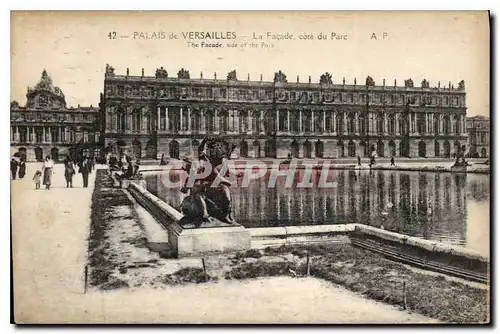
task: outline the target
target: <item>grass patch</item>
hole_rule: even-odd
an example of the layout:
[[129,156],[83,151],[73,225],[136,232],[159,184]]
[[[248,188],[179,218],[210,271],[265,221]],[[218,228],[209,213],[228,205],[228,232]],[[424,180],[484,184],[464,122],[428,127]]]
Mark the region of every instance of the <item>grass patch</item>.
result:
[[166,284],[172,285],[193,283],[199,284],[197,283],[203,283],[211,281],[216,281],[218,277],[211,276],[205,273],[202,268],[192,267],[183,268],[172,274],[166,275],[162,281]]
[[[412,270],[399,263],[388,260],[377,254],[346,244],[315,244],[311,245],[286,245],[275,248],[269,247],[263,250],[266,256],[283,257],[282,262],[269,262],[257,260],[251,263],[240,263],[226,273],[226,279],[243,279],[268,276],[293,275],[303,276],[306,272],[305,257],[308,253],[311,259],[310,272],[311,276],[317,277],[345,287],[350,290],[372,299],[396,306],[403,306],[404,300],[403,285],[406,284],[406,305],[409,310],[446,322],[455,323],[484,323],[489,321],[489,311],[488,306],[489,294],[487,290],[474,287],[460,282],[447,280],[442,276],[429,275]],[[284,259],[288,255],[294,255],[299,259],[293,263]]]

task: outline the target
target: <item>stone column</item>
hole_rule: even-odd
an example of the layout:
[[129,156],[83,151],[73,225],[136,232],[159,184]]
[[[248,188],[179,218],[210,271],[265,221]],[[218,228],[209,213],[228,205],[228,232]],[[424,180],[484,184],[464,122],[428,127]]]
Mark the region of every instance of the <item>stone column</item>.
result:
[[253,131],[252,124],[252,113],[253,112],[249,111],[247,113],[247,126],[248,126],[247,130],[249,131],[246,131],[251,133]]
[[234,115],[234,120],[235,124],[234,125],[234,129],[235,133],[240,133],[239,128],[240,130],[240,110],[235,110],[233,111]]
[[180,107],[180,114],[179,112],[180,117],[179,115],[180,121],[180,129],[178,130],[183,131],[183,107]]
[[331,111],[332,115],[332,117],[331,117],[333,124],[332,122],[332,126],[331,128],[334,135],[337,133],[336,118],[336,112]]
[[204,109],[202,108],[200,108],[201,127],[200,131],[204,133],[206,132],[206,122],[205,118]]
[[372,112],[369,112],[368,115],[368,132],[371,136],[375,131],[374,130],[374,119],[373,121],[374,116]]
[[344,134],[347,134],[347,115],[345,111],[343,114],[343,130]]
[[326,111],[324,110],[322,111],[323,115],[323,129],[322,129],[323,131],[321,132],[326,133],[327,126],[326,125]]
[[11,125],[10,130],[10,135],[11,141],[14,141],[15,140],[14,135],[13,128]]
[[384,135],[388,136],[388,116],[386,112],[385,111],[383,115],[384,119]]
[[43,126],[42,129],[42,142],[46,142],[45,131],[45,126]]
[[191,131],[191,108],[188,107],[188,131]]
[[218,132],[220,131],[220,112],[219,110],[215,110],[214,115],[215,127],[215,131]]
[[290,111],[291,110],[287,109],[287,131],[289,134],[290,130]]
[[277,109],[276,112],[276,128],[277,126],[276,131],[279,132],[280,132],[280,127],[279,129],[280,121],[279,116],[280,112],[279,114],[279,109]]
[[[358,112],[355,112],[354,123],[353,132],[357,135],[361,134],[360,133],[359,131],[360,129],[359,122],[360,120]],[[369,128],[365,130],[369,131]]]
[[15,131],[15,135],[14,136],[16,142],[17,140],[17,143],[20,139],[19,131],[19,127],[17,126],[16,126]]
[[311,133],[313,133],[314,134],[316,130],[315,127],[315,111],[313,110],[311,110],[310,117],[310,123],[311,127],[310,125]]
[[169,127],[169,108],[167,107],[163,107],[166,109],[164,110],[165,116],[165,128],[164,130],[168,132],[170,128]]
[[160,130],[160,106],[158,106],[157,109],[157,113],[156,126],[156,130]]
[[299,126],[298,130],[300,134],[301,133],[303,128],[302,123],[302,110],[299,110]]
[[261,133],[265,131],[264,120],[264,112],[262,109],[260,112],[260,122],[261,120],[259,127],[259,132],[261,132]]

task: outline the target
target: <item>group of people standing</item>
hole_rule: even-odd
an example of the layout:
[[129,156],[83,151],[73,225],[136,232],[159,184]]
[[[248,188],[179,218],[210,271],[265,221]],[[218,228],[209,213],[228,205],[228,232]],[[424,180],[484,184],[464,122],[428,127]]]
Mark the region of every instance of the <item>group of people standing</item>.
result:
[[19,158],[13,157],[11,160],[10,167],[12,179],[15,180],[17,176],[19,179],[23,179],[26,173],[26,165],[25,158],[23,157]]
[[76,163],[69,157],[67,157],[64,162],[65,170],[66,187],[73,187],[73,177],[76,173],[75,170],[78,166],[78,171],[82,176],[83,183],[83,187],[88,187],[88,178],[90,173],[91,173],[95,166],[94,160],[87,157],[83,157],[80,161]]
[[[76,171],[82,175],[83,187],[88,187],[88,183],[89,175],[95,167],[94,159],[87,157],[83,157],[78,161],[74,161],[69,155],[64,161],[65,172],[64,173],[67,188],[73,187],[73,177],[76,173]],[[36,170],[33,179],[35,185],[35,189],[40,189],[41,184],[45,185],[45,189],[49,190],[52,183],[52,178],[55,173],[54,168],[55,164],[53,159],[47,155],[43,162],[41,169]],[[26,163],[24,158],[17,159],[14,157],[11,161],[11,171],[12,179],[15,180],[17,175],[21,179],[26,175]]]

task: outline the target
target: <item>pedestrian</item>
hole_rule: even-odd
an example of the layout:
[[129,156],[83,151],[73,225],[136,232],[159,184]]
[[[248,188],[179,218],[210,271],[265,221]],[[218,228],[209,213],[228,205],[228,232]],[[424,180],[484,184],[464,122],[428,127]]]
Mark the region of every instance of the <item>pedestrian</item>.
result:
[[19,166],[19,170],[18,175],[20,179],[23,179],[26,173],[26,165],[25,158],[23,157],[20,158]]
[[72,183],[72,179],[75,173],[75,171],[72,159],[69,157],[67,157],[64,162],[65,170],[65,176],[67,187],[73,187]]
[[83,174],[82,175],[83,183],[83,187],[87,188],[88,186],[88,177],[90,172],[90,168],[88,158],[86,157],[84,157],[82,162],[80,163],[79,168],[79,173]]
[[43,164],[43,183],[46,187],[47,190],[50,190],[52,175],[55,174],[54,169],[54,163],[50,156],[46,156],[46,158]]
[[391,161],[390,159],[391,163],[392,164],[390,165],[395,167],[395,161],[394,156],[391,156]]
[[16,159],[14,158],[11,159],[10,168],[13,181],[14,180],[16,179],[16,176],[18,168],[18,163]]
[[40,189],[41,178],[42,174],[40,170],[37,170],[34,175],[33,178],[33,180],[35,184],[35,189]]
[[134,169],[133,174],[134,176],[137,175],[140,167],[140,159],[137,159],[135,165],[134,164]]
[[359,155],[357,155],[357,158],[358,166],[361,166],[361,159]]

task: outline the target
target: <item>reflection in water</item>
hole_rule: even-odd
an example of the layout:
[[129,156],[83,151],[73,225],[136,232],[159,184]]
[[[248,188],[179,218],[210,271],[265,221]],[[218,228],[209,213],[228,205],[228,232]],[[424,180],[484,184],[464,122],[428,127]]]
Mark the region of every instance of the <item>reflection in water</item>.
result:
[[[382,226],[387,230],[458,245],[477,248],[467,242],[467,226],[474,226],[474,221],[482,217],[468,215],[467,208],[468,204],[484,203],[489,209],[490,180],[488,175],[415,172],[331,170],[328,179],[337,181],[337,187],[323,188],[316,186],[312,188],[301,188],[296,185],[302,179],[304,170],[298,170],[293,188],[285,188],[285,177],[279,177],[275,188],[269,188],[267,178],[252,181],[247,189],[237,185],[232,187],[234,217],[239,223],[247,227],[351,223],[355,222],[378,227]],[[163,186],[162,179],[166,174],[147,175],[148,189],[178,209],[185,195],[180,192],[180,188],[168,188]],[[174,182],[185,178],[184,173],[170,172],[170,180]],[[312,173],[311,182],[317,185],[320,171]],[[489,238],[489,233],[484,233],[484,238]],[[478,244],[482,240],[477,240],[473,243]]]

